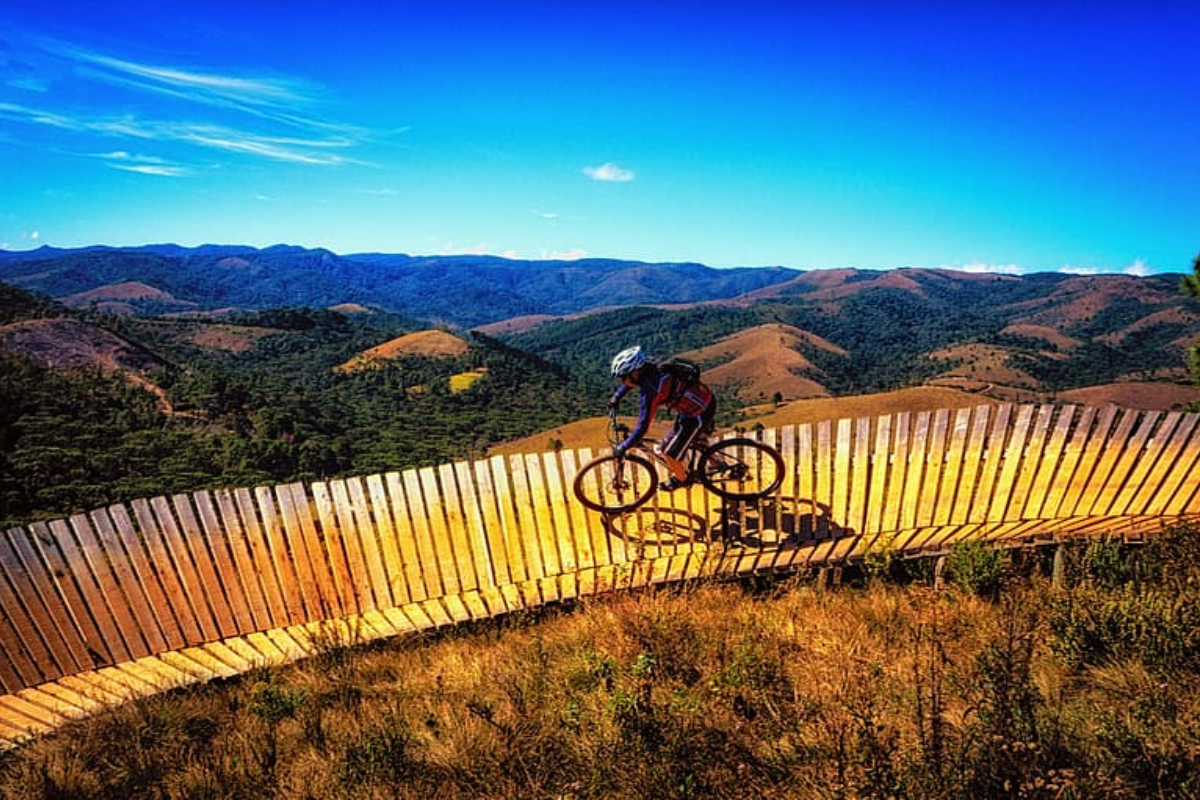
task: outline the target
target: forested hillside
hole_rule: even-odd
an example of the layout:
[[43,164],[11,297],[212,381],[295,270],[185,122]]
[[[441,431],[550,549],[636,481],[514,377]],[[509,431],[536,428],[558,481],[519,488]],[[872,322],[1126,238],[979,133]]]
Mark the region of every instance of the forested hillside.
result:
[[[996,399],[1055,399],[1068,390],[1133,380],[1188,383],[1187,348],[1200,337],[1200,318],[1179,293],[1175,276],[990,276],[930,270],[864,271],[714,270],[698,265],[642,265],[625,262],[541,263],[372,256],[346,258],[295,248],[156,248],[0,254],[0,271],[22,281],[22,289],[0,283],[0,523],[67,514],[115,501],[222,485],[251,485],[379,472],[482,455],[490,447],[600,412],[610,389],[608,361],[618,349],[638,343],[655,355],[696,353],[720,392],[723,425],[743,406],[821,396],[847,396],[933,383],[989,393]],[[391,351],[382,345],[431,328],[452,315],[443,327],[467,344],[465,352],[377,354]],[[788,366],[788,379],[764,386],[764,361]],[[541,324],[503,322],[517,312],[534,314]],[[754,341],[754,358],[737,350]]]
[[[452,357],[405,356],[362,370],[338,373],[333,368],[360,352],[413,328],[400,318],[302,309],[285,309],[252,314],[222,323],[219,339],[204,322],[94,318],[89,322],[159,355],[165,365],[138,383],[125,372],[92,367],[52,368],[27,355],[0,348],[0,525],[12,525],[37,517],[55,517],[122,500],[224,485],[253,485],[386,471],[480,455],[494,442],[528,434],[587,413],[586,403],[603,393],[586,389],[562,368],[479,334],[470,337],[467,353]],[[0,321],[59,318],[65,310],[5,286]],[[468,371],[480,377],[466,388],[452,387],[452,378]],[[216,340],[233,349],[196,343]]]

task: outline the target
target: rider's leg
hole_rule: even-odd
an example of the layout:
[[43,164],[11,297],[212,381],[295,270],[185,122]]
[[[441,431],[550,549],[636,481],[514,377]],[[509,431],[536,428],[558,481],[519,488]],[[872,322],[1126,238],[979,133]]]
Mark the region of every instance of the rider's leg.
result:
[[663,484],[662,488],[670,490],[684,484],[689,478],[689,467],[679,459],[685,449],[691,444],[702,427],[700,418],[679,414],[676,419],[674,426],[660,442],[659,453],[664,459],[672,473],[672,479]]

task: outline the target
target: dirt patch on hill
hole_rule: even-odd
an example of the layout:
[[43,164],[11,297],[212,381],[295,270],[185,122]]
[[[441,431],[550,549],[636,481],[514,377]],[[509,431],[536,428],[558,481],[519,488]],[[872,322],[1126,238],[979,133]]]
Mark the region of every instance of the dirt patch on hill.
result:
[[217,324],[199,327],[189,340],[194,345],[211,350],[221,350],[231,352],[244,352],[252,349],[259,340],[272,335],[278,335],[283,332],[277,329]]
[[1062,402],[1095,406],[1112,404],[1128,408],[1165,411],[1182,409],[1188,404],[1200,402],[1200,388],[1181,384],[1131,381],[1059,392],[1056,398]]
[[363,352],[336,368],[336,371],[346,372],[377,367],[381,362],[405,356],[454,357],[464,354],[469,348],[468,343],[459,337],[442,330],[432,329],[403,335]]
[[829,396],[829,391],[816,380],[799,373],[814,370],[814,364],[801,352],[800,347],[816,348],[843,355],[845,351],[816,335],[785,324],[766,324],[741,331],[704,348],[687,352],[684,356],[700,363],[718,361],[723,363],[705,371],[704,380],[714,387],[730,389],[744,402],[764,401],[777,396],[786,400]]

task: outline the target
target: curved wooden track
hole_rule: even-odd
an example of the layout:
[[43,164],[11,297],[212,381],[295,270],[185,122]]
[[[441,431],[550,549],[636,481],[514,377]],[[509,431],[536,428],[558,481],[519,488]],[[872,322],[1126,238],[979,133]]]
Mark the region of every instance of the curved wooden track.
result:
[[788,474],[777,495],[758,503],[727,508],[699,488],[659,496],[644,511],[610,519],[587,510],[570,495],[573,476],[592,455],[588,450],[524,455],[323,482],[220,490],[134,501],[0,533],[0,749],[131,698],[309,656],[323,649],[504,614],[508,611],[626,588],[703,576],[741,574],[848,563],[879,547],[904,556],[940,552],[963,540],[986,540],[1013,546],[1083,537],[1143,537],[1167,524],[1200,516],[1200,415],[1089,407],[1004,405],[836,421],[763,431],[784,453]]

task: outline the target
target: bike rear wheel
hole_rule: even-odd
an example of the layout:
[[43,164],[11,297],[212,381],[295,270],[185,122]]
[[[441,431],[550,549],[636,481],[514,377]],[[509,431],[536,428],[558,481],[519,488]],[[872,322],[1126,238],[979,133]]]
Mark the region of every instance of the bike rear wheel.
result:
[[724,499],[740,501],[755,500],[769,495],[779,487],[784,476],[784,462],[779,452],[769,445],[750,438],[733,438],[716,442],[704,450],[700,457],[699,479],[706,488]]
[[611,455],[599,457],[585,465],[576,476],[573,485],[575,495],[587,508],[606,513],[620,513],[632,510],[646,503],[657,489],[657,472],[650,460],[635,454],[627,454],[622,457]]

